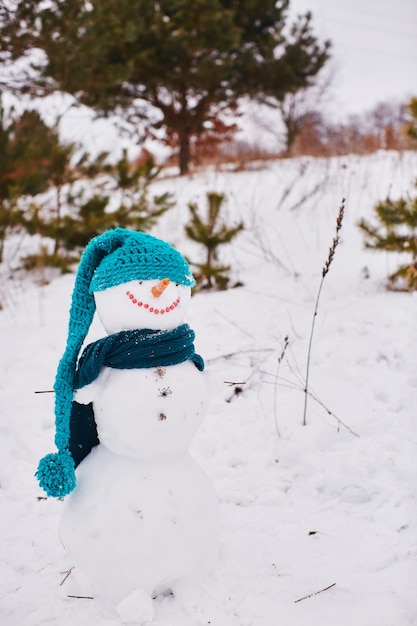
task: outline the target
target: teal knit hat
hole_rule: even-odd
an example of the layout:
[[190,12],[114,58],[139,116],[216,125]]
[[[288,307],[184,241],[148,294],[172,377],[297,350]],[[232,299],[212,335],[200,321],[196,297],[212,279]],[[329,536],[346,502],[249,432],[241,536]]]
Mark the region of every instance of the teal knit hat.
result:
[[70,420],[73,397],[75,372],[80,351],[93,319],[95,311],[95,303],[93,292],[101,291],[132,280],[161,280],[168,277],[173,282],[192,287],[196,284],[185,258],[169,244],[145,233],[116,228],[100,235],[91,240],[83,253],[76,276],[69,317],[68,334],[66,349],[59,363],[54,386],[55,396],[55,422],[56,426],[55,443],[59,452],[47,455],[40,461],[36,475],[41,486],[49,496],[62,497],[71,492],[75,486],[75,463],[69,450],[70,430]]

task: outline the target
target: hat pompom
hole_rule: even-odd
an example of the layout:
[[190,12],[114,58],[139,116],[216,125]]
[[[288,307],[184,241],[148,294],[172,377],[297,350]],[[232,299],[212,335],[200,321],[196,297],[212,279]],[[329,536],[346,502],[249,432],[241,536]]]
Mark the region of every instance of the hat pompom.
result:
[[56,453],[52,453],[45,456],[39,463],[38,469],[36,473],[40,486],[44,489],[48,496],[57,497],[63,497],[70,493],[75,487],[76,483],[75,472],[75,466],[74,461],[68,449],[64,449]]

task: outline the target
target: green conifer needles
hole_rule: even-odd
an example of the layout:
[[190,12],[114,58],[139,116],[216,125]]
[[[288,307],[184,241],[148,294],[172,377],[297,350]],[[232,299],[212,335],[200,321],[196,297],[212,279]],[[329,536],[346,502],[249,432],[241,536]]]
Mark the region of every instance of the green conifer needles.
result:
[[205,218],[200,216],[197,204],[193,203],[188,204],[191,215],[190,221],[185,227],[186,235],[192,240],[202,245],[205,249],[205,260],[200,263],[192,263],[198,269],[194,274],[200,289],[209,289],[216,288],[221,290],[228,288],[230,266],[218,264],[218,246],[229,243],[244,227],[242,222],[232,228],[220,220],[221,209],[225,195],[213,192],[207,192],[207,213]]
[[388,198],[384,201],[378,202],[374,209],[378,223],[372,224],[364,219],[360,220],[359,226],[365,233],[365,244],[367,248],[390,252],[401,253],[408,257],[407,261],[388,277],[388,287],[393,290],[410,291],[417,290],[417,197],[401,198],[395,201]]

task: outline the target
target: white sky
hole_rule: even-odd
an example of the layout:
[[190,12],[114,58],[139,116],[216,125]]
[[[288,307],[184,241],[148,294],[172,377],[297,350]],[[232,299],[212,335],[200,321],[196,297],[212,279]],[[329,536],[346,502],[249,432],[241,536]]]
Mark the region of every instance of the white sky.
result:
[[315,33],[323,40],[330,39],[333,44],[332,51],[335,74],[332,86],[333,109],[339,118],[348,113],[362,113],[382,101],[406,101],[412,96],[417,96],[417,0],[290,0],[290,13],[295,15],[309,10],[313,15],[313,25]]

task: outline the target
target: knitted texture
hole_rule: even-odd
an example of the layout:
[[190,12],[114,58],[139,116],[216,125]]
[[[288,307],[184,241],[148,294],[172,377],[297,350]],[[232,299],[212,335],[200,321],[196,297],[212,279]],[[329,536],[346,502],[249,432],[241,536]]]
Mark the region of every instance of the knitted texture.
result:
[[93,319],[95,311],[95,302],[93,293],[133,280],[159,280],[166,278],[186,286],[193,286],[195,282],[187,262],[171,245],[145,233],[117,228],[106,232],[90,241],[82,256],[75,281],[69,318],[67,343],[65,351],[59,363],[54,386],[55,396],[55,423],[56,427],[55,442],[59,454],[49,455],[41,460],[36,474],[41,485],[50,496],[61,497],[71,492],[75,485],[73,461],[68,450],[70,435],[70,420],[77,360],[83,343]]
[[204,368],[204,362],[201,356],[195,354],[193,342],[196,334],[186,323],[172,330],[156,331],[147,329],[124,331],[108,336],[88,345],[84,350],[80,359],[74,382],[74,388],[78,389],[93,382],[98,376],[103,366],[119,369],[149,368],[175,365],[191,359],[201,372]]
[[160,240],[146,233],[129,231],[120,228],[113,231],[109,231],[100,236],[102,238],[100,244],[105,246],[107,238],[111,239],[115,236],[113,232],[122,237],[123,241],[122,245],[113,252],[104,258],[95,271],[90,284],[90,291],[101,291],[113,286],[134,280],[147,280],[168,278],[173,282],[192,287],[195,283],[188,264],[182,255],[167,243]]
[[74,461],[68,449],[64,449],[54,453],[48,454],[40,461],[36,475],[40,485],[49,496],[56,497],[63,497],[69,493],[74,489],[76,483],[74,470],[75,466]]

